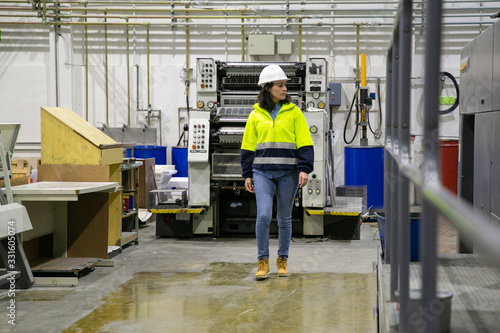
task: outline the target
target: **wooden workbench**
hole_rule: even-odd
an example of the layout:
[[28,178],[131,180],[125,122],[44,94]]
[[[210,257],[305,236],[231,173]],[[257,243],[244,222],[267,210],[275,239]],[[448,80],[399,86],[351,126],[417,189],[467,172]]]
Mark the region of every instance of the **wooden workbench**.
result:
[[53,257],[84,257],[107,258],[108,254],[108,224],[110,195],[120,191],[119,184],[115,182],[40,182],[11,187],[15,201],[25,206],[34,229],[22,233],[23,242],[53,233]]

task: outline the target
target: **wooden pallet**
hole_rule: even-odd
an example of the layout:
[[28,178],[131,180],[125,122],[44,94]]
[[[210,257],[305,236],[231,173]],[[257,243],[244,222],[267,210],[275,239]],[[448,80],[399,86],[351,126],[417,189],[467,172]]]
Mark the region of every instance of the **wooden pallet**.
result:
[[102,259],[96,258],[84,258],[76,257],[74,258],[37,258],[30,263],[32,272],[35,277],[60,276],[73,276],[80,277],[94,270],[96,264]]

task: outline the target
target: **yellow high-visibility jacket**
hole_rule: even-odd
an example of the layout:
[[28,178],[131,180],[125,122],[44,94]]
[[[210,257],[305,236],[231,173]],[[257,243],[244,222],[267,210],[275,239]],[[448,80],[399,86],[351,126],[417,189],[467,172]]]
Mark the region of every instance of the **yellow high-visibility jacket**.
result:
[[267,170],[297,170],[309,173],[313,171],[314,154],[312,141],[308,126],[302,111],[294,103],[283,104],[274,121],[268,111],[260,107],[259,102],[253,106],[254,110],[249,115],[246,125],[241,147],[241,162],[244,178],[248,178],[253,176],[252,169]]

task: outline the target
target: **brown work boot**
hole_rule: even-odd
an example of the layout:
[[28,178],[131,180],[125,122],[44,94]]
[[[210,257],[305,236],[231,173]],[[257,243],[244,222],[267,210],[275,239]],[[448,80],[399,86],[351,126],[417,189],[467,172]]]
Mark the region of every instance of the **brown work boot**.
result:
[[267,258],[263,258],[258,261],[258,270],[256,274],[255,273],[255,277],[257,280],[266,279],[268,276],[270,271],[269,264],[269,259]]
[[289,275],[289,273],[287,269],[287,259],[285,258],[278,257],[277,262],[277,270],[278,268],[277,276],[280,277],[288,277]]

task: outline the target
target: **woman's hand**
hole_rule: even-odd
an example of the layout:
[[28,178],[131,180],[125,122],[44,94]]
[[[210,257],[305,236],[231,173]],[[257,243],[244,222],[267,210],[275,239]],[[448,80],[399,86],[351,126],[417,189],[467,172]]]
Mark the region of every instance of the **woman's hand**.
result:
[[302,188],[307,184],[308,180],[308,174],[305,172],[300,172],[299,175],[299,188]]
[[252,182],[252,178],[246,178],[245,181],[245,187],[247,191],[251,193],[255,193],[255,192]]

